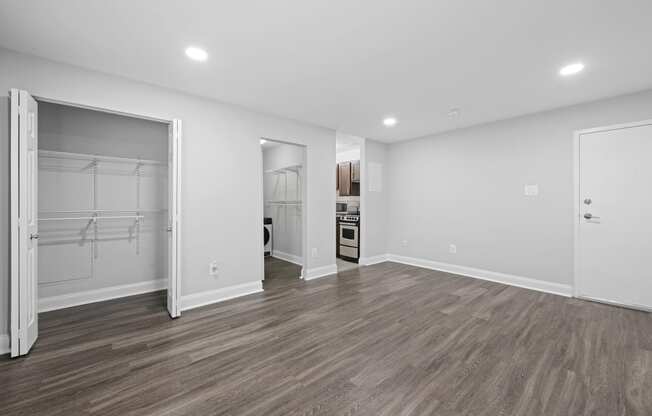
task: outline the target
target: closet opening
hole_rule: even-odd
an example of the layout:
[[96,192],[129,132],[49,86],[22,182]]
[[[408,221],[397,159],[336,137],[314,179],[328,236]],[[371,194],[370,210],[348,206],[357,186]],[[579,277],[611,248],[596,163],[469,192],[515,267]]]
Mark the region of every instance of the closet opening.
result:
[[261,139],[263,183],[263,245],[264,269],[263,286],[265,290],[280,290],[301,283],[305,269],[305,200],[305,180],[306,150],[305,146],[293,144],[267,139]]
[[147,303],[165,313],[168,258],[167,238],[168,184],[168,124],[57,104],[41,102],[39,106],[38,179],[38,224],[39,228],[38,277],[39,312],[93,302],[110,292],[127,295],[158,291]]
[[[180,236],[179,201],[180,121],[165,122],[33,98],[27,91],[12,90],[12,200],[21,201],[12,206],[12,221],[19,231],[12,234],[12,356],[23,355],[29,351],[41,331],[47,346],[49,334],[61,331],[68,322],[72,332],[86,322],[87,330],[107,326],[119,330],[124,318],[139,320],[133,311],[140,311],[144,320],[162,315],[179,316],[178,291],[180,274],[177,260]],[[46,320],[38,324],[40,313],[61,310],[41,317]],[[116,320],[97,316],[115,312]],[[121,310],[132,311],[123,317]],[[110,303],[96,304],[111,299]]]

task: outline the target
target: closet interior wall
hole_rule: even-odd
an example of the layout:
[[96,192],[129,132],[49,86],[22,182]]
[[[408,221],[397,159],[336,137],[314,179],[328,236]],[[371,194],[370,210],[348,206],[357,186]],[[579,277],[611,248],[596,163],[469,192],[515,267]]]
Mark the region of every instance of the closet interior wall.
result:
[[165,279],[167,264],[167,174],[168,128],[167,124],[51,103],[39,103],[39,299],[44,298]]

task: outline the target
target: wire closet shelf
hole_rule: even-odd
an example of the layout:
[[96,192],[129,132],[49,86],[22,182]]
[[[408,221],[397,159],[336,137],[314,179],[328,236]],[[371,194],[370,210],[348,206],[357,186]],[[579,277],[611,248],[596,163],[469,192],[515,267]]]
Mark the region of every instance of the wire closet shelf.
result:
[[[137,223],[143,222],[146,214],[161,214],[168,211],[164,209],[158,209],[136,207],[124,209],[100,209],[52,210],[38,211],[38,222],[75,221],[88,221],[96,224],[98,220],[133,220]],[[88,163],[84,168],[93,178],[93,205],[95,204],[96,178],[99,174],[98,166],[102,163],[134,166],[133,175],[138,179],[137,189],[140,193],[140,178],[142,174],[141,167],[152,166],[168,167],[165,162],[154,160],[108,156],[103,155],[65,152],[46,150],[39,150],[39,159],[79,161]],[[136,195],[137,203],[140,199],[140,195]]]
[[[266,174],[275,175],[279,175],[284,182],[284,198],[282,199],[268,200],[264,202],[267,206],[290,207],[295,207],[299,208],[303,206],[301,194],[301,180],[300,176],[302,165],[291,165],[293,166],[282,167],[282,168],[263,171]],[[288,194],[288,174],[294,174],[296,179],[295,187],[297,194],[297,199],[289,199]]]

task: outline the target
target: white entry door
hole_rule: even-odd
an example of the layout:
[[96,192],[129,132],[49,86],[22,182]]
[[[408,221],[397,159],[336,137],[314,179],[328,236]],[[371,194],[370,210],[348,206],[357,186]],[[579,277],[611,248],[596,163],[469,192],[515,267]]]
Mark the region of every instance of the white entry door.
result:
[[652,123],[586,132],[579,134],[579,190],[577,236],[576,294],[580,297],[652,311]]
[[28,354],[38,336],[38,295],[37,291],[38,275],[38,161],[38,104],[30,94],[25,91],[12,89],[10,93],[11,99],[11,235],[12,243],[11,270],[11,357]]
[[169,178],[168,185],[168,244],[169,248],[168,259],[168,292],[167,307],[171,317],[175,318],[180,316],[180,287],[181,271],[180,252],[181,230],[180,216],[181,212],[180,196],[181,182],[181,120],[173,120],[169,128],[169,138],[168,142],[169,146],[168,171]]

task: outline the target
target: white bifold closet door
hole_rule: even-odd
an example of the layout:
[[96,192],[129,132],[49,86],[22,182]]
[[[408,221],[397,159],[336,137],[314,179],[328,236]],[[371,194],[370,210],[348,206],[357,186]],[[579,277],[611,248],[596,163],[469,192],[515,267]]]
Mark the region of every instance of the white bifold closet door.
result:
[[38,127],[38,105],[34,98],[25,91],[11,89],[11,241],[12,245],[11,264],[11,357],[27,354],[38,337],[38,294],[37,290],[38,278]]
[[168,242],[169,246],[168,265],[168,297],[167,306],[169,314],[173,318],[180,316],[180,264],[179,260],[180,242],[180,214],[181,210],[180,199],[180,193],[181,179],[180,175],[181,137],[181,120],[173,120],[169,127],[169,138],[168,142],[169,150],[168,176],[169,174],[168,189],[169,200],[168,205]]
[[[27,91],[12,89],[10,93],[11,99],[11,291],[10,299],[11,325],[10,341],[12,357],[28,354],[38,336],[38,159],[38,103]],[[181,150],[181,120],[173,120],[170,124],[169,133],[168,236],[169,234],[168,254],[169,264],[167,308],[171,317],[175,318],[180,316],[180,291],[181,267],[180,260],[181,224],[180,218],[181,206],[180,154]]]

